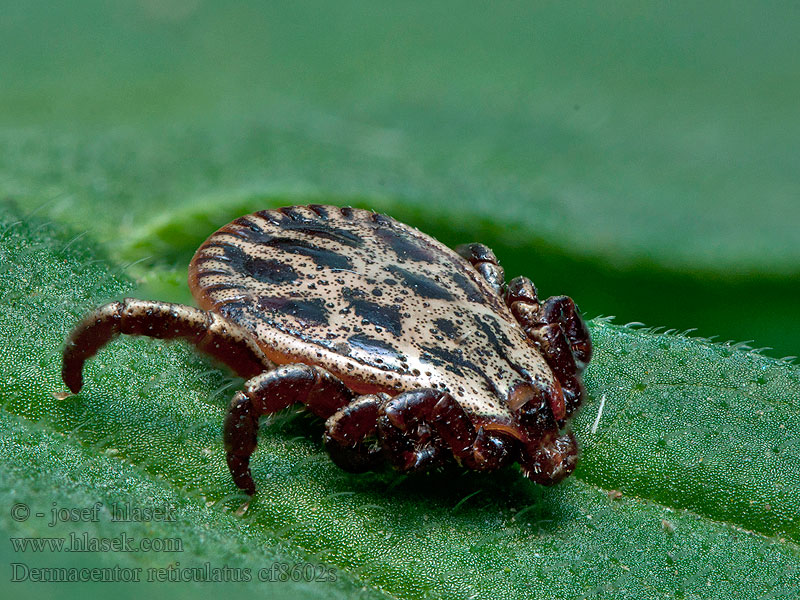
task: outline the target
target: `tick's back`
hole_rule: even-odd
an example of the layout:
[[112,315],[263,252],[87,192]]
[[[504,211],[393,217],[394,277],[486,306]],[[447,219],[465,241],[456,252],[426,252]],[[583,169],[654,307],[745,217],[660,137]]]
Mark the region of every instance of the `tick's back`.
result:
[[[364,210],[326,206],[311,206],[263,211],[237,219],[212,235],[198,250],[190,266],[190,286],[201,307],[216,312],[251,331],[262,348],[276,363],[302,362],[324,366],[358,391],[400,391],[433,386],[450,392],[462,402],[492,403],[505,396],[513,381],[538,375],[547,380],[550,373],[498,294],[462,257],[432,238],[389,217]],[[497,407],[475,406],[479,413]]]

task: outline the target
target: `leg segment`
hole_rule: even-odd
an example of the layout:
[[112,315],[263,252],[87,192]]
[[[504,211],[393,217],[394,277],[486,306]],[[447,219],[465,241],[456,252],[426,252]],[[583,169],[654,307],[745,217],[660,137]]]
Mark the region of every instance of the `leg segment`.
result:
[[324,439],[325,447],[334,463],[345,471],[358,473],[376,469],[385,461],[383,449],[377,444],[377,424],[380,408],[391,398],[386,394],[360,396],[339,410],[326,421]]
[[544,321],[548,323],[558,323],[569,341],[572,352],[574,356],[579,374],[583,371],[591,358],[592,346],[588,329],[572,299],[566,296],[558,296],[547,299],[542,307],[542,316]]
[[591,343],[589,332],[572,299],[565,296],[551,297],[543,303],[539,302],[536,290],[529,278],[517,277],[510,282],[507,288],[505,298],[507,304],[529,337],[541,348],[549,365],[561,383],[568,417],[582,402],[583,388],[580,375],[591,358]]
[[547,433],[541,440],[522,448],[520,462],[525,476],[537,483],[544,485],[552,485],[564,479],[574,470],[577,462],[577,443],[574,436],[571,432],[558,437],[556,432]]
[[517,277],[510,281],[506,293],[506,302],[516,317],[524,327],[540,327],[552,324],[558,324],[564,333],[574,357],[578,371],[581,373],[591,358],[592,346],[588,329],[572,299],[566,296],[556,296],[548,298],[543,304],[539,301],[537,292],[532,282],[524,277]]
[[465,411],[448,393],[433,389],[420,389],[399,395],[383,404],[378,421],[378,428],[385,451],[395,467],[404,472],[424,470],[437,465],[446,459],[446,450],[450,451],[457,462],[473,470],[489,470],[496,469],[514,460],[513,442],[500,434],[488,432],[482,428],[476,430]]
[[256,448],[257,440],[258,420],[261,415],[277,412],[297,402],[305,403],[311,412],[323,418],[328,418],[342,408],[350,403],[354,395],[340,380],[323,369],[302,364],[289,364],[256,376],[247,381],[242,391],[235,393],[224,422],[223,434],[228,466],[237,486],[252,495],[256,490],[249,468],[250,457]]
[[141,335],[163,339],[182,339],[191,343],[200,350],[226,365],[239,375],[248,378],[274,366],[243,329],[215,314],[184,305],[140,300],[127,298],[121,302],[113,302],[99,307],[80,322],[70,334],[63,352],[62,378],[72,392],[77,393],[82,387],[82,370],[84,362],[95,354],[118,334]]
[[476,243],[471,243],[458,246],[454,249],[458,254],[470,262],[473,266],[487,281],[495,290],[500,297],[503,293],[503,288],[505,281],[504,276],[504,272],[492,250],[484,244]]
[[381,409],[378,421],[378,429],[381,441],[388,458],[394,467],[403,472],[425,471],[444,462],[446,458],[444,443],[433,429],[432,410],[443,393],[432,389],[422,389],[400,394],[387,402]]

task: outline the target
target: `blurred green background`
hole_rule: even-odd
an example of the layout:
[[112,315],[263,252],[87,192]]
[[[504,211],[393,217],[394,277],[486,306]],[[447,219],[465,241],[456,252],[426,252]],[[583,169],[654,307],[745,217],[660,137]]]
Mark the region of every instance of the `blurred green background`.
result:
[[139,262],[129,271],[143,283],[139,294],[186,301],[183,271],[196,245],[217,226],[244,212],[277,204],[313,201],[356,204],[390,212],[451,243],[477,239],[493,245],[511,275],[528,274],[545,295],[569,293],[588,316],[616,315],[618,322],[636,321],[774,348],[772,356],[799,354],[800,192],[800,7],[796,2],[724,3],[557,2],[457,3],[205,2],[198,0],[141,0],[137,2],[3,3],[0,13],[0,197],[13,199],[26,210],[67,224],[104,246],[113,258]]

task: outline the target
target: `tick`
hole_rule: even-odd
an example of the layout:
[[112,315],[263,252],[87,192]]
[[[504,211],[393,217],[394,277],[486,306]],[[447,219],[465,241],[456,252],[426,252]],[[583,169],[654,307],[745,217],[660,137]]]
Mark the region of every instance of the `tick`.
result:
[[388,462],[402,472],[425,471],[452,460],[469,469],[487,472],[517,461],[527,477],[541,484],[554,484],[573,472],[577,457],[576,439],[562,429],[585,395],[581,375],[591,356],[590,334],[571,298],[559,296],[540,301],[532,281],[522,276],[505,283],[503,271],[491,249],[475,242],[452,250],[432,238],[385,215],[359,209],[314,205],[267,210],[244,216],[216,231],[197,251],[189,266],[189,286],[200,308],[130,298],[100,306],[74,328],[63,351],[63,380],[74,394],[81,390],[83,364],[119,333],[188,341],[247,380],[228,408],[223,427],[227,463],[236,485],[251,495],[256,491],[248,462],[257,445],[258,418],[300,402],[325,421],[324,444],[333,461],[348,472],[364,472]]

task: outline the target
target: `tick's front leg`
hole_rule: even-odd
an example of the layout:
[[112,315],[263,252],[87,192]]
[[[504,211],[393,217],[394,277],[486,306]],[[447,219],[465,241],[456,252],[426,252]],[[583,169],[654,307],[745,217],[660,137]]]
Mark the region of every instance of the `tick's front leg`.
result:
[[512,312],[525,329],[540,329],[549,325],[558,325],[568,343],[578,374],[583,371],[591,358],[592,346],[589,331],[573,300],[567,296],[556,296],[548,298],[543,303],[539,301],[536,289],[532,282],[526,277],[517,277],[510,281],[506,291],[506,301]]
[[311,412],[326,419],[351,402],[354,395],[340,380],[321,368],[300,364],[291,364],[282,366],[252,378],[246,382],[242,391],[236,393],[229,407],[224,424],[224,440],[229,469],[237,486],[252,495],[256,490],[249,467],[250,458],[257,445],[258,420],[261,415],[273,413],[299,402],[306,404]]
[[592,348],[589,331],[574,302],[569,296],[556,296],[547,299],[541,309],[541,319],[544,324],[559,324],[570,344],[571,350],[576,362],[578,373],[582,373],[591,358]]
[[471,243],[458,246],[454,249],[458,254],[470,262],[475,269],[481,274],[492,287],[499,296],[502,296],[504,283],[504,272],[492,250],[486,245],[479,243]]
[[588,329],[571,298],[564,296],[552,297],[540,304],[535,287],[530,280],[524,277],[517,277],[509,282],[505,296],[506,303],[526,333],[541,349],[549,365],[560,382],[564,393],[566,413],[567,417],[573,413],[581,403],[584,390],[580,376],[591,357],[592,346]]
[[76,393],[83,387],[82,372],[84,363],[115,337],[120,334],[139,335],[163,339],[182,339],[196,346],[198,350],[225,364],[240,376],[247,378],[252,377],[274,366],[266,357],[245,331],[215,314],[185,305],[125,298],[122,302],[114,302],[101,306],[85,317],[71,332],[63,352],[62,378],[72,392]]

